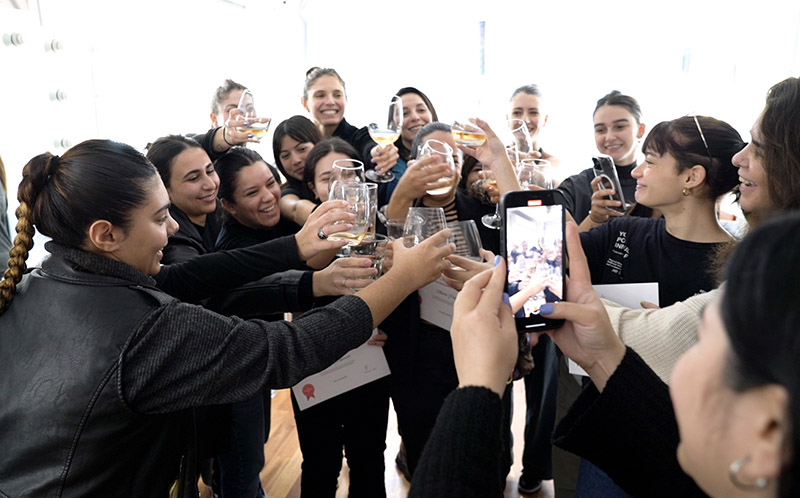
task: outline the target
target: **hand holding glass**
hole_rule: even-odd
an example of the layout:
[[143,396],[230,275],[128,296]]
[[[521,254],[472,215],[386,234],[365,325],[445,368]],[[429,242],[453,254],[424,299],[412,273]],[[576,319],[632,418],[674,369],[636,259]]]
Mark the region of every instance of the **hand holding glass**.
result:
[[404,247],[412,247],[417,245],[427,238],[446,228],[446,220],[443,208],[414,207],[410,207],[405,222],[403,231]]
[[451,133],[453,136],[454,140],[457,144],[466,146],[477,147],[484,144],[487,138],[486,133],[477,126],[467,121],[454,121],[451,126]]
[[[388,112],[388,119],[380,119],[367,125],[370,136],[378,145],[381,149],[394,143],[399,137],[402,130],[403,120],[403,103],[400,97],[395,95],[390,102]],[[396,177],[391,171],[387,171],[380,175],[373,169],[366,172],[366,177],[370,180],[379,183],[385,183],[390,182]]]
[[[347,280],[375,280],[380,276],[383,270],[383,266],[389,240],[386,236],[380,234],[376,234],[369,240],[365,240],[357,245],[351,246],[350,251],[350,257],[357,257],[370,259],[372,263],[371,267],[377,270],[377,275],[366,277],[354,277]],[[355,293],[360,289],[350,287]]]
[[[502,218],[499,212],[499,201],[496,205],[494,214],[487,214],[481,217],[481,221],[486,228],[500,229],[502,225]],[[482,170],[483,178],[485,182],[486,186],[492,187],[497,191],[497,181],[491,168],[484,166]]]
[[527,125],[523,120],[514,118],[508,120],[508,125],[510,129],[518,152],[526,153],[531,152],[533,148],[532,141]]
[[532,186],[536,186],[545,189],[553,189],[553,184],[551,163],[543,159],[523,159],[517,170],[517,176],[521,186],[524,190],[528,190]]
[[440,178],[438,182],[441,186],[426,190],[426,193],[430,195],[440,195],[448,193],[454,187],[455,177],[455,165],[453,157],[454,151],[447,143],[432,139],[427,141],[420,148],[417,158],[428,156],[432,156],[438,158],[441,163],[446,163],[449,167],[449,174]]
[[[354,215],[354,219],[350,223],[352,226],[349,230],[336,232],[328,236],[328,240],[346,240],[348,246],[353,246],[358,244],[364,239],[367,234],[369,220],[370,206],[370,196],[367,184],[361,183],[345,182],[347,183],[337,183],[333,188],[329,194],[329,200],[344,200],[348,202],[347,210]],[[343,222],[338,222],[333,225],[346,224]]]
[[256,139],[260,139],[266,136],[270,126],[271,118],[262,118],[258,117],[255,106],[253,93],[246,88],[242,93],[237,107],[241,112],[242,126],[237,126],[237,131],[244,133],[252,134]]

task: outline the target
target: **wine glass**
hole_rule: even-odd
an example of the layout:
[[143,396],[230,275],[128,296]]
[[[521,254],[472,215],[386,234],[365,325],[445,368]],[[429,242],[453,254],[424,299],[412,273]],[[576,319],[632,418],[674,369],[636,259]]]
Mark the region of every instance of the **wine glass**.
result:
[[255,106],[253,93],[249,89],[245,89],[242,93],[237,107],[241,112],[242,126],[237,126],[237,131],[245,133],[252,134],[256,139],[260,139],[266,136],[270,126],[271,118],[260,118],[257,114]]
[[[461,220],[453,222],[447,223],[447,227],[452,231],[452,238],[456,246],[455,254],[478,262],[482,261],[482,257],[479,251],[483,248],[477,226],[474,220]],[[460,270],[464,269],[453,264],[453,269]]]
[[[390,239],[384,235],[376,234],[372,239],[365,240],[358,244],[351,247],[349,257],[357,257],[370,259],[372,263],[371,267],[377,270],[377,275],[366,277],[351,277],[347,280],[375,280],[381,275],[388,245]],[[353,292],[358,292],[359,288],[350,287]]]
[[410,207],[405,222],[403,232],[404,246],[409,247],[416,246],[424,240],[447,227],[445,214],[443,208],[415,207]]
[[468,121],[454,121],[451,126],[451,133],[456,143],[462,145],[476,147],[482,145],[486,140],[486,133],[474,124]]
[[528,190],[532,186],[536,186],[545,189],[552,189],[553,185],[551,163],[547,160],[530,158],[522,160],[517,170],[517,176],[523,190]]
[[386,229],[387,235],[390,240],[395,240],[403,237],[403,233],[406,218],[395,218],[393,219],[387,219],[384,223]]
[[375,183],[364,183],[368,191],[369,205],[369,211],[367,217],[368,224],[367,237],[371,239],[376,235],[378,203],[378,185]]
[[329,197],[336,184],[346,183],[350,182],[357,183],[364,183],[364,167],[363,162],[353,159],[339,159],[334,161],[331,173],[329,179]]
[[[499,212],[499,201],[495,206],[495,212],[492,214],[487,214],[482,216],[481,221],[486,228],[500,229],[502,225],[502,218]],[[489,168],[484,166],[482,170],[484,180],[486,185],[493,187],[497,190],[497,182],[493,171]]]
[[454,185],[455,179],[455,163],[453,157],[454,150],[447,143],[431,139],[425,142],[420,148],[417,158],[428,156],[436,157],[442,162],[446,163],[449,167],[449,174],[440,178],[438,182],[441,186],[426,190],[427,194],[436,196],[448,193]]
[[[382,149],[387,146],[393,144],[399,137],[402,129],[403,121],[403,103],[400,97],[395,95],[391,100],[388,111],[388,119],[381,119],[368,125],[368,129],[370,136],[378,145]],[[373,168],[366,172],[366,178],[374,182],[381,183],[391,182],[396,176],[389,170],[382,174],[378,174]]]
[[516,145],[518,152],[526,153],[531,152],[533,148],[532,141],[528,128],[525,122],[520,119],[513,118],[508,120],[508,125],[511,131],[515,145]]
[[[336,182],[329,194],[329,200],[344,200],[348,202],[347,211],[354,215],[354,219],[348,223],[352,225],[351,229],[333,233],[328,236],[328,240],[346,240],[348,246],[353,246],[359,244],[367,235],[370,210],[370,195],[367,183],[345,182]],[[348,222],[337,222],[333,225],[347,224]]]

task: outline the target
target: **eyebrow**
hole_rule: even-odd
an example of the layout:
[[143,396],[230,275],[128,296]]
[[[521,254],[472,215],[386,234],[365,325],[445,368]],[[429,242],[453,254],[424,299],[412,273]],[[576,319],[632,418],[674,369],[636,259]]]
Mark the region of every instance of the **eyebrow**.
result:
[[153,216],[157,216],[164,211],[169,209],[171,203],[167,203],[167,204],[163,206],[156,211],[154,212]]

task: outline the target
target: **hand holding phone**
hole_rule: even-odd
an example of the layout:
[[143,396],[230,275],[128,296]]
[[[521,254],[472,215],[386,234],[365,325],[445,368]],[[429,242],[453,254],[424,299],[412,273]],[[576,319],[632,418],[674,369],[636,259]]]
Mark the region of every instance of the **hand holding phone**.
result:
[[562,194],[557,190],[511,191],[500,200],[503,217],[501,240],[508,267],[507,271],[506,288],[512,302],[517,330],[521,332],[532,332],[557,328],[563,324],[563,320],[548,319],[540,315],[539,310],[544,303],[562,301],[565,287],[565,263],[564,233],[565,213]]
[[612,158],[606,155],[597,155],[592,157],[593,163],[593,170],[595,177],[601,179],[598,181],[600,189],[607,189],[614,190],[615,194],[607,196],[607,200],[618,201],[619,205],[605,205],[606,209],[615,211],[619,213],[624,214],[630,206],[626,201],[619,180],[616,168]]

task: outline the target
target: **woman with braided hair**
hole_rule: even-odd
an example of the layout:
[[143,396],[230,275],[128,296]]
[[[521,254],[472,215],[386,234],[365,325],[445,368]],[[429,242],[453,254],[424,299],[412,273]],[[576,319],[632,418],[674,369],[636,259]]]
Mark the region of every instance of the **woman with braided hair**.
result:
[[[197,496],[194,462],[195,441],[193,407],[248,399],[261,389],[289,387],[308,375],[320,371],[368,339],[375,325],[412,291],[438,277],[453,246],[444,244],[449,234],[446,230],[414,248],[395,247],[394,268],[356,296],[346,296],[329,305],[312,311],[292,322],[268,322],[221,316],[203,308],[178,301],[161,290],[173,286],[180,297],[209,292],[216,285],[235,285],[227,275],[250,264],[253,274],[267,274],[271,265],[269,251],[288,243],[282,239],[236,251],[215,253],[179,264],[160,267],[161,251],[178,226],[168,214],[169,197],[154,166],[132,147],[105,140],[90,140],[73,147],[62,157],[39,154],[24,167],[20,185],[17,234],[0,290],[0,428],[0,494],[7,496],[166,496],[172,485],[176,496]],[[314,240],[291,236],[297,259],[304,260],[319,251],[338,247],[341,243],[325,240],[334,220],[347,220],[347,213],[330,210]],[[51,254],[40,267],[25,275],[26,260],[35,229],[53,239],[45,246]]]

